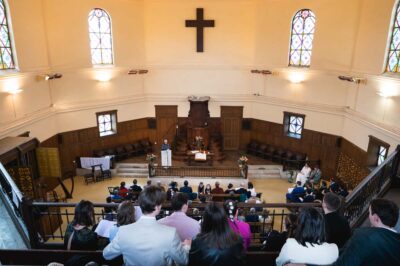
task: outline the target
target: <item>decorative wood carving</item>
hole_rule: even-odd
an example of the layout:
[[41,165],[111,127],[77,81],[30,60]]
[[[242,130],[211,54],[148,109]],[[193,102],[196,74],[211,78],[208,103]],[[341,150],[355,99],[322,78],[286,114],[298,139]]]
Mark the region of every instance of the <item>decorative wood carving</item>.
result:
[[203,97],[189,96],[188,99],[190,103],[190,108],[187,121],[187,142],[189,145],[193,143],[196,137],[199,136],[203,138],[204,146],[208,148],[209,142],[209,132],[210,114],[208,109],[208,105],[209,97]]

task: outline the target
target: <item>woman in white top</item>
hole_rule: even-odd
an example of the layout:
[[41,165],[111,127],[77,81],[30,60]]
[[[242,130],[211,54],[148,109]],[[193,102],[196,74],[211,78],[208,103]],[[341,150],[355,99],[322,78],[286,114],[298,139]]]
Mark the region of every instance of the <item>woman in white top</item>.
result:
[[288,238],[276,260],[276,265],[281,266],[287,263],[299,263],[321,265],[331,264],[337,260],[339,254],[338,247],[334,244],[325,243],[326,238],[325,233],[325,224],[323,215],[314,208],[303,208],[300,213],[298,219],[298,224],[294,238]]

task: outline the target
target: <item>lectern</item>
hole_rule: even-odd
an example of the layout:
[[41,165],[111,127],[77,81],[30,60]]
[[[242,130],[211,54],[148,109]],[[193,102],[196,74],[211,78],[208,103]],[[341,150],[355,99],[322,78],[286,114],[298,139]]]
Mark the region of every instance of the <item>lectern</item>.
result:
[[161,153],[161,163],[163,167],[170,167],[172,164],[171,150],[169,149],[165,150],[162,150]]

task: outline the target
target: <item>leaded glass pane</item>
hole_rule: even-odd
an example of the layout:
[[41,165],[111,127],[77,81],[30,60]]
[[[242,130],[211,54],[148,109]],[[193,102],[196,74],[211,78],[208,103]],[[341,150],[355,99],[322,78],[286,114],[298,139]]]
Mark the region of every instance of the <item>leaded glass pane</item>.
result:
[[104,132],[105,131],[105,127],[104,124],[99,124],[99,130],[100,132]]
[[99,115],[98,118],[98,122],[100,123],[104,123],[104,116],[103,115]]
[[400,2],[399,2],[396,9],[393,26],[391,40],[389,47],[388,55],[387,64],[386,70],[390,72],[400,72],[399,67],[400,63],[400,59],[399,55],[400,49],[400,17],[399,12],[400,14]]
[[89,24],[89,32],[90,44],[92,59],[92,64],[95,65],[113,64],[112,47],[111,19],[110,18],[106,11],[98,8],[94,8],[89,14],[88,20]]
[[304,9],[297,12],[294,17],[292,21],[291,42],[290,46],[289,61],[289,66],[310,66],[311,58],[312,45],[315,29],[315,15],[310,9]]
[[288,135],[292,137],[299,138],[301,137],[303,126],[303,117],[293,116],[289,116]]
[[12,50],[8,24],[7,17],[7,10],[5,9],[5,5],[3,0],[0,0],[0,69],[15,69]]

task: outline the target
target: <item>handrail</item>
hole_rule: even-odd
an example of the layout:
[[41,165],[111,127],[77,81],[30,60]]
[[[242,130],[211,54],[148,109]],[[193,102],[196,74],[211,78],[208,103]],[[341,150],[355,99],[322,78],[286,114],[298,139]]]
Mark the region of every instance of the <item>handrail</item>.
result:
[[[254,207],[261,208],[288,208],[311,207],[321,207],[321,203],[247,203],[241,202],[243,203],[238,203],[238,207],[243,208],[250,208]],[[74,207],[79,203],[55,202],[30,202],[29,204],[30,206],[47,207]],[[117,207],[120,203],[96,203],[92,203],[94,207]],[[189,206],[191,208],[203,208],[207,205],[203,203],[196,203],[192,202]],[[162,205],[162,208],[171,208],[171,203],[167,202]],[[135,206],[140,206],[136,201],[132,204]],[[218,202],[217,202],[217,204],[223,204]],[[214,194],[217,196],[219,194]]]
[[371,201],[376,198],[383,196],[385,192],[389,189],[392,181],[399,169],[400,153],[400,145],[398,145],[393,153],[387,157],[383,163],[375,168],[368,176],[361,181],[351,193],[347,196],[345,200],[344,213],[352,227],[357,227],[365,218]]
[[[30,237],[28,232],[29,230],[26,226],[26,222],[23,216],[24,202],[25,204],[26,199],[6,170],[0,162],[0,179],[1,177],[0,186],[0,195],[8,212],[23,240],[26,246],[30,248]],[[8,188],[4,187],[6,184]]]
[[389,155],[381,165],[375,168],[374,169],[369,175],[360,182],[346,198],[346,202],[350,202],[363,188],[378,172],[382,170],[382,169],[386,164],[397,156],[398,156],[398,149],[396,149],[393,153]]

